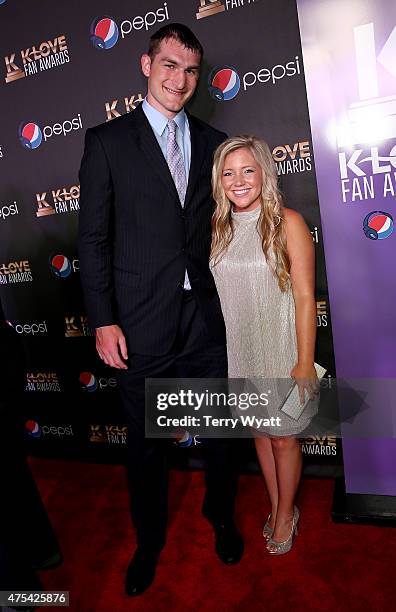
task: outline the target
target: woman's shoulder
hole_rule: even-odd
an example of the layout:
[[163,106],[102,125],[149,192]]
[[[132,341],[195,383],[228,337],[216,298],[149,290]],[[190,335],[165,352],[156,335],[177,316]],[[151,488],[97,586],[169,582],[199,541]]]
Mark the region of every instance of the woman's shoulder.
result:
[[312,236],[302,214],[292,209],[284,207],[283,210],[285,222],[286,237],[289,247],[293,244],[300,244],[302,245],[306,243],[310,246],[313,245]]
[[309,232],[308,227],[306,223],[302,214],[290,208],[283,207],[283,213],[285,221],[286,229],[287,232],[291,231],[296,232],[302,232],[304,233]]
[[303,216],[298,212],[290,208],[284,206],[283,208],[283,212],[285,220],[288,224],[292,224],[304,222],[305,223]]

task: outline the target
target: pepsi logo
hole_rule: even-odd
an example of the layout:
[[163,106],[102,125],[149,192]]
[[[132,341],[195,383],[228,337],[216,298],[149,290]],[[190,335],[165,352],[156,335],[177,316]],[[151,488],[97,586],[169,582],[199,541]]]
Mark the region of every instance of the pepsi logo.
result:
[[61,254],[57,254],[49,258],[51,259],[49,261],[50,268],[54,275],[61,278],[65,278],[69,276],[71,272],[72,268],[71,264],[68,258]]
[[22,122],[19,127],[19,139],[23,147],[30,150],[37,149],[43,140],[45,142],[53,136],[66,136],[75,131],[83,128],[83,124],[81,115],[79,112],[77,116],[70,120],[66,120],[61,123],[59,122],[39,128],[39,125],[33,122]]
[[42,141],[42,132],[40,128],[36,123],[32,122],[22,122],[19,128],[19,138],[22,145],[29,150],[33,150],[39,147]]
[[381,211],[373,211],[365,217],[363,224],[363,229],[366,237],[372,240],[382,240],[388,237],[392,234],[394,227],[393,217],[388,213]]
[[81,385],[83,389],[89,392],[95,392],[98,386],[97,381],[95,377],[92,373],[88,372],[82,372],[79,377],[79,380]]
[[91,40],[93,45],[98,49],[105,50],[111,49],[117,43],[119,35],[119,30],[115,21],[109,17],[102,18],[98,18],[94,20],[91,26]]
[[238,74],[235,69],[229,66],[221,68],[216,68],[209,74],[209,93],[216,101],[229,101],[236,97],[240,88],[240,79]]
[[25,429],[28,435],[31,437],[37,438],[41,436],[41,429],[38,423],[32,420],[28,420],[25,424]]
[[43,425],[40,427],[38,423],[32,420],[28,420],[25,425],[25,431],[29,437],[39,438],[40,436],[47,437],[56,437],[73,436],[74,434],[71,425]]

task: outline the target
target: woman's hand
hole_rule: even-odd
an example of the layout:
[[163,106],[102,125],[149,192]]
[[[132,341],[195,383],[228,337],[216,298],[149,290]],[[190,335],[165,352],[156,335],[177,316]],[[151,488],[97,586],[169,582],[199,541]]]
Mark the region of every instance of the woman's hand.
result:
[[313,400],[318,393],[320,387],[315,368],[313,364],[301,364],[297,363],[292,370],[290,374],[292,378],[294,378],[299,390],[299,396],[301,405],[305,404],[306,398],[305,393],[306,391],[310,400]]

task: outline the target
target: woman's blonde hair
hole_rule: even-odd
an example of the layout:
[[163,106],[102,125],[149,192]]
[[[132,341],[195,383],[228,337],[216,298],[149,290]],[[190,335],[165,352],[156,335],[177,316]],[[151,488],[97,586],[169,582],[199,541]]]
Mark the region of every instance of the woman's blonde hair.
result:
[[235,151],[242,148],[248,149],[262,170],[261,211],[257,224],[257,228],[261,239],[264,256],[271,267],[281,290],[285,291],[289,286],[290,272],[290,262],[287,252],[285,223],[282,197],[279,189],[276,168],[272,155],[267,143],[253,136],[243,135],[227,139],[215,150],[212,177],[213,195],[216,205],[212,220],[212,236],[211,259],[215,265],[224,253],[233,238],[232,204],[227,197],[222,185],[222,175],[226,156]]

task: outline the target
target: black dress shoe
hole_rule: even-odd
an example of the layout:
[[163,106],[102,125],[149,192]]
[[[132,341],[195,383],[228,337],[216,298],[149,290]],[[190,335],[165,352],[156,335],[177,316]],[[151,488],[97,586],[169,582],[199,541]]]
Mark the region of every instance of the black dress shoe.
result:
[[226,564],[229,565],[238,563],[242,558],[244,550],[244,544],[241,535],[233,522],[228,523],[213,525],[215,534],[215,549],[218,556],[221,561]]
[[136,596],[142,594],[152,583],[154,579],[158,560],[158,553],[148,553],[138,548],[135,553],[130,562],[127,571],[125,585],[126,594],[130,596]]

